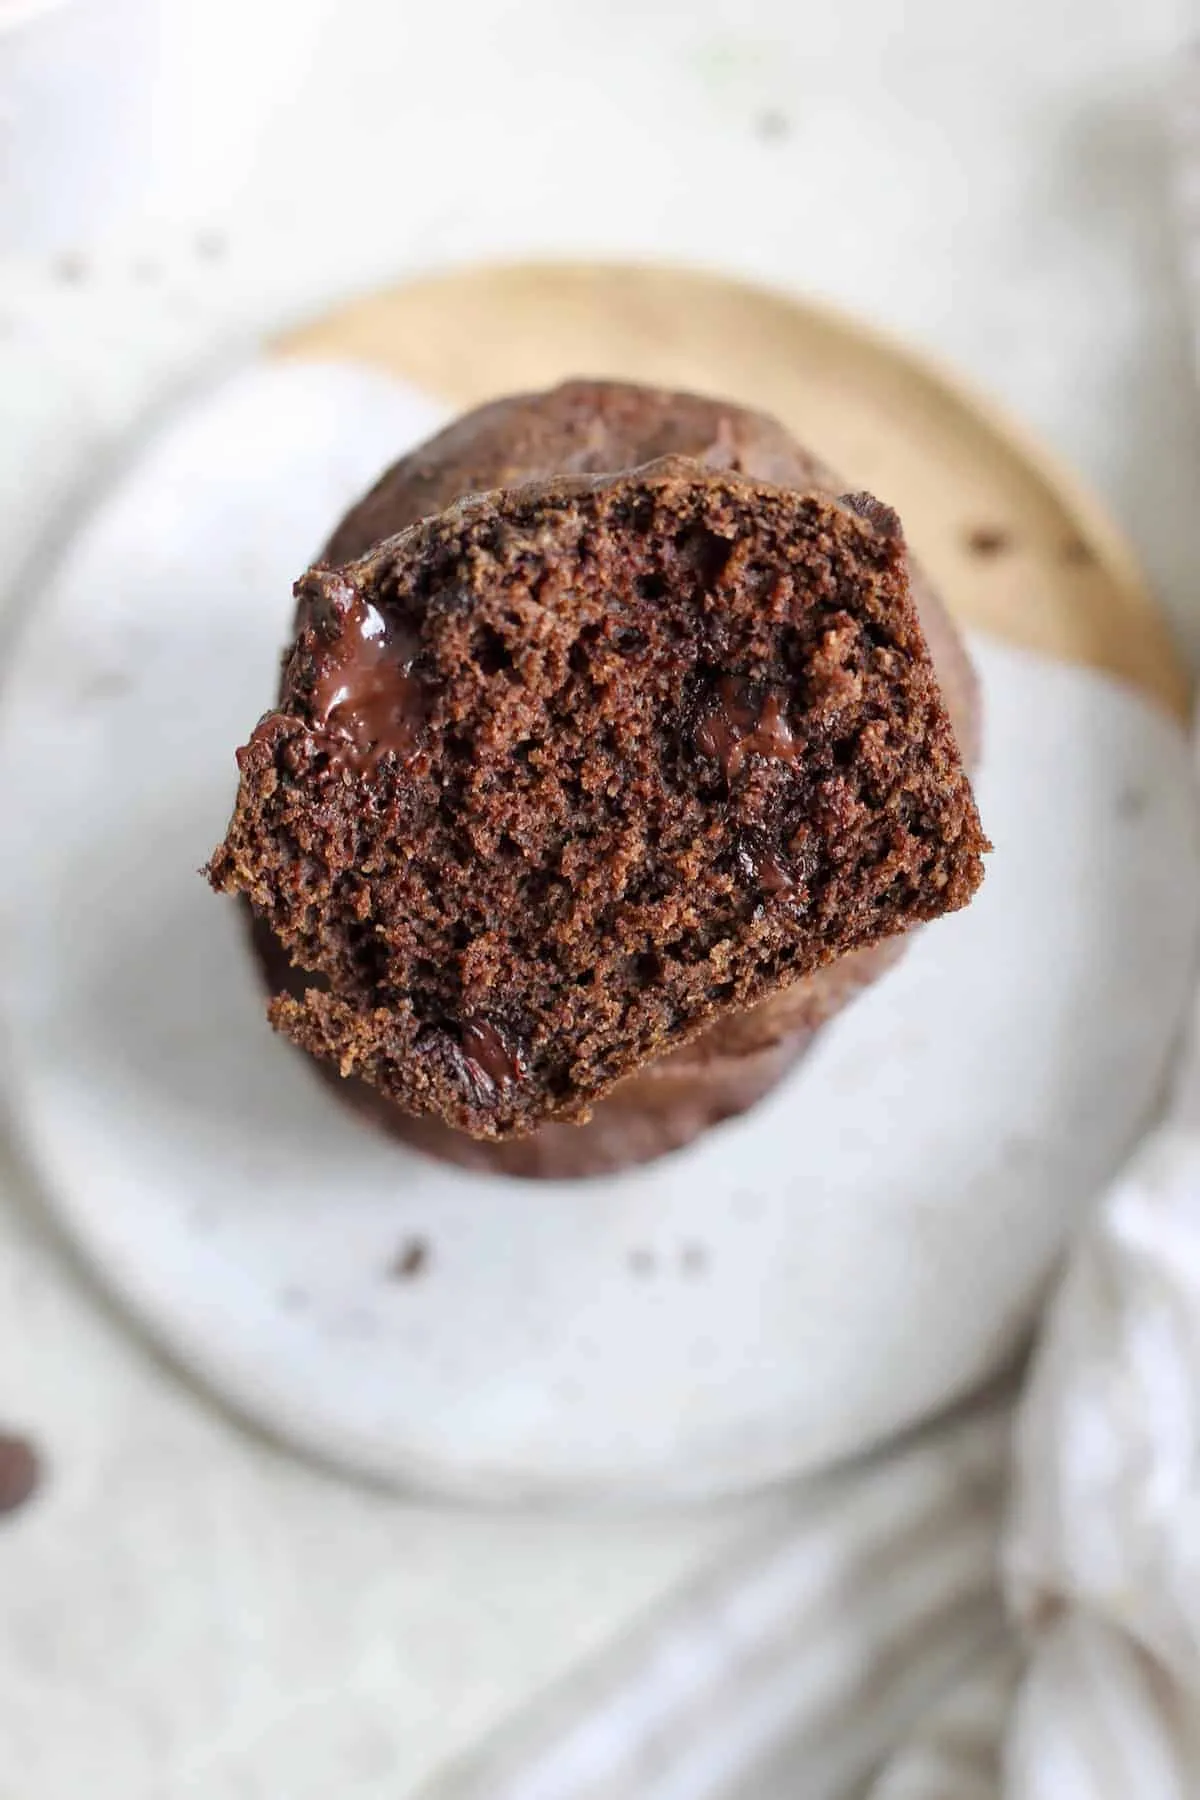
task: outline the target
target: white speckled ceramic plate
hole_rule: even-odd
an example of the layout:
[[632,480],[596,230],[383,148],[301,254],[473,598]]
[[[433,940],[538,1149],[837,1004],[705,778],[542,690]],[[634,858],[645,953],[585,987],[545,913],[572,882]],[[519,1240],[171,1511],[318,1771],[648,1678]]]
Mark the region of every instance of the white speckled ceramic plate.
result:
[[267,1026],[236,909],[212,896],[196,872],[221,833],[233,787],[232,753],[269,697],[294,577],[345,500],[438,414],[433,401],[379,373],[300,359],[246,370],[158,435],[72,542],[16,644],[0,717],[7,856],[0,880],[3,1007],[14,1118],[58,1219],[129,1309],[179,1361],[271,1431],[351,1470],[413,1487],[478,1497],[663,1497],[725,1493],[830,1461],[944,1404],[992,1369],[1016,1343],[1071,1223],[1152,1109],[1176,1031],[1200,895],[1188,762],[1182,735],[1162,710],[1108,676],[990,641],[978,644],[988,710],[980,804],[997,849],[978,903],[920,936],[901,968],[830,1029],[798,1073],[759,1110],[663,1164],[616,1179],[570,1186],[489,1180],[420,1160],[358,1125]]

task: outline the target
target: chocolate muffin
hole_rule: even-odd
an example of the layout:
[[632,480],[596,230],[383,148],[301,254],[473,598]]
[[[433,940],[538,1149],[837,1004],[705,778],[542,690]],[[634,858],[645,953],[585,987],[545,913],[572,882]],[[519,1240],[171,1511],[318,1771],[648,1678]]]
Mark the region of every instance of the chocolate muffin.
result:
[[[368,1082],[386,1103],[480,1138],[508,1139],[586,1117],[596,1102],[635,1116],[668,1094],[677,1143],[691,1079],[695,1123],[740,1107],[773,1081],[821,1018],[911,924],[965,903],[979,881],[984,840],[913,601],[899,521],[867,496],[837,499],[777,426],[713,403],[575,383],[551,396],[484,409],[396,467],[337,530],[324,565],[301,581],[297,640],[285,669],[280,701],[243,750],[237,811],[211,871],[215,886],[243,893],[308,985],[276,995],[271,1016],[296,1043]],[[648,450],[667,454],[649,466],[586,473]],[[757,439],[759,461],[809,492],[746,472]],[[569,474],[531,481],[543,456]],[[947,666],[966,670],[950,637]],[[453,498],[488,480],[491,492]]]
[[[783,486],[841,496],[848,485],[768,415],[712,398],[620,382],[577,379],[543,392],[504,397],[467,413],[386,470],[366,496],[345,515],[323,550],[321,560],[334,565],[361,556],[382,540],[469,494],[501,489],[564,474],[605,473],[634,468],[666,455],[685,455],[709,468],[734,470]],[[710,1027],[697,1042],[695,1064],[708,1070],[713,1058],[765,1048],[793,1035],[806,1045],[817,1029],[900,958],[905,940],[895,937],[847,955]],[[910,558],[910,584],[944,700],[965,765],[973,766],[979,750],[979,687],[959,634],[931,583]],[[584,1149],[577,1133],[571,1144],[578,1155]],[[677,1062],[686,1061],[689,1051],[675,1052]]]

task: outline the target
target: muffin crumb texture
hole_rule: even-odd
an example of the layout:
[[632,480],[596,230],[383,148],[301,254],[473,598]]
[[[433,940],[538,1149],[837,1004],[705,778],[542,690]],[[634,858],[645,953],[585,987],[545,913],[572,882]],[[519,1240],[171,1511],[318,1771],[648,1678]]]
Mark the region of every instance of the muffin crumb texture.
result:
[[610,477],[563,477],[463,499],[337,567],[317,566],[298,583],[298,628],[277,705],[242,749],[236,814],[209,870],[217,888],[241,893],[307,979],[273,999],[272,1022],[300,1047],[371,1084],[385,1099],[484,1139],[518,1137],[551,1120],[580,1120],[621,1078],[822,966],[966,903],[980,881],[986,845],[910,592],[905,547],[896,515],[869,497],[802,493],[676,456]]

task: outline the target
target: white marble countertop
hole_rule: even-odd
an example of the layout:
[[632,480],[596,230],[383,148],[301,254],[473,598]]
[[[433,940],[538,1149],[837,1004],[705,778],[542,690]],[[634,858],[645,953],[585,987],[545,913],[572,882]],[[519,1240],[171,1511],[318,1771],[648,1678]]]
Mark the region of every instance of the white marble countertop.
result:
[[[1168,212],[1163,98],[1188,21],[1183,0],[1018,0],[1003,9],[932,0],[844,3],[607,0],[584,9],[549,0],[418,8],[340,0],[309,81],[268,118],[241,191],[215,199],[206,219],[143,224],[51,260],[0,265],[0,580],[17,615],[37,586],[29,571],[80,496],[105,478],[130,430],[261,334],[356,289],[418,269],[485,256],[606,253],[702,262],[832,298],[952,359],[1090,476],[1128,531],[1194,655],[1200,653],[1193,575],[1200,562],[1200,434]],[[579,1521],[441,1513],[351,1489],[254,1441],[159,1364],[55,1243],[17,1169],[4,1167],[0,1211],[0,1420],[36,1434],[50,1466],[44,1496],[0,1529],[0,1666],[22,1672],[0,1689],[0,1800],[129,1800],[196,1792],[208,1799],[402,1794],[613,1632],[719,1545],[788,1503],[782,1496],[685,1519]]]

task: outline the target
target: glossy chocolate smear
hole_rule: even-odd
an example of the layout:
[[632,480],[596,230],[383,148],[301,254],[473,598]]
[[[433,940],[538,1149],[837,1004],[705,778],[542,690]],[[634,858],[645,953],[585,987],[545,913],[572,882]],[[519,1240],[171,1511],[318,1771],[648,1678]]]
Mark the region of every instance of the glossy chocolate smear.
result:
[[802,749],[787,718],[787,690],[753,682],[741,677],[724,676],[719,679],[695,726],[694,739],[696,750],[717,760],[727,781],[736,776],[749,754],[791,763]]
[[371,771],[389,752],[407,763],[421,747],[430,708],[430,691],[412,671],[419,646],[415,633],[386,619],[377,607],[347,582],[336,578],[327,585],[325,596],[338,633],[333,641],[315,660],[315,675],[309,695],[313,726],[335,741],[330,760],[359,772]]

